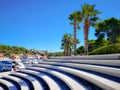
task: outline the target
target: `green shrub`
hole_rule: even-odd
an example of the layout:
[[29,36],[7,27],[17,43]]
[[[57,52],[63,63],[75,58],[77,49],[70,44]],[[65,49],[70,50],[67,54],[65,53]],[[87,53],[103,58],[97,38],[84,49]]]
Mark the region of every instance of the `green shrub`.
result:
[[104,46],[97,49],[89,53],[89,55],[93,55],[102,54],[107,54],[120,53],[120,44],[109,44],[111,45]]

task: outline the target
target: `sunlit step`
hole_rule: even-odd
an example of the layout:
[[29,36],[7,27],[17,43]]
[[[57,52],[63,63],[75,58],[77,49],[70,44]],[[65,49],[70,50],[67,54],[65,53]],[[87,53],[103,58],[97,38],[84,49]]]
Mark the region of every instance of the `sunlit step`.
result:
[[82,90],[86,90],[86,87],[85,87],[81,84],[75,81],[75,80],[68,76],[56,71],[44,68],[28,67],[30,68],[27,69],[36,70],[43,71],[51,74],[56,76],[65,82],[71,89],[72,90],[78,90],[78,89]]
[[28,88],[32,90],[32,88],[35,90],[39,90],[37,89],[42,90],[43,90],[43,89],[39,82],[34,78],[26,74],[21,73],[17,72],[13,73],[10,75],[16,76],[20,78],[24,78],[24,80],[28,80],[30,82],[28,83],[32,85],[28,86],[30,87]]
[[75,63],[83,63],[94,64],[107,65],[120,66],[120,60],[70,60],[72,59],[66,60],[58,59],[52,60],[54,59],[49,59],[44,62],[47,62],[59,63],[63,62],[61,63],[70,63],[68,62]]
[[65,66],[73,68],[83,69],[88,70],[99,72],[105,74],[113,76],[120,78],[120,69],[111,67],[101,66],[94,65],[84,64],[68,63],[59,63],[58,65],[58,63],[53,65],[53,64],[54,63],[40,63],[42,64],[37,64],[32,66],[45,66],[52,67],[52,65],[54,66],[54,65]]
[[12,76],[9,75],[2,77],[5,78],[15,82],[19,85],[16,86],[19,86],[21,90],[29,90],[29,88],[27,84],[28,83],[25,83],[22,79]]
[[0,86],[0,90],[6,90],[4,88]]
[[2,79],[0,79],[0,83],[1,82],[9,88],[9,90],[17,90],[17,87],[12,83],[6,80]]
[[[79,77],[89,81],[100,87],[104,89],[111,90],[119,90],[120,86],[120,83],[115,82],[111,80],[107,79],[103,77],[101,77],[97,75],[92,74],[87,72],[82,71],[70,68],[59,66],[56,67],[54,66],[55,69],[62,70],[66,72],[68,72],[74,75],[79,76]],[[41,70],[41,68],[37,67],[39,68],[33,67],[30,68],[36,70]]]
[[56,83],[54,79],[50,77],[46,74],[42,74],[42,76],[39,72],[31,70],[23,70],[20,72],[31,74],[38,77],[43,79],[48,85],[50,89],[51,90],[55,90],[53,89],[57,90],[60,90],[60,86]]

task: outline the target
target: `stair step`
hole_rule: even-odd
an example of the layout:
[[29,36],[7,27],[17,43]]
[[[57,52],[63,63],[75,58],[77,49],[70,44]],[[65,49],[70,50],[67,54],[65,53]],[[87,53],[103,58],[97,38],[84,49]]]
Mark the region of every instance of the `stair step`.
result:
[[4,78],[6,78],[10,80],[18,83],[20,87],[21,90],[29,90],[29,87],[26,85],[28,84],[21,79],[13,76],[8,75],[10,76],[6,75],[8,76],[4,76]]
[[[80,70],[73,69],[68,67],[64,67],[64,66],[58,66],[56,67],[56,66],[46,65],[46,69],[47,67],[53,68],[59,70],[65,71],[68,72],[72,74],[78,76],[84,79],[94,83],[94,84],[96,84],[96,85],[99,84],[98,86],[100,86],[101,88],[106,89],[107,88],[108,89],[109,88],[109,89],[115,88],[116,89],[116,88],[119,88],[120,83],[118,83],[111,80],[110,80],[103,77],[101,77],[97,75],[92,74],[84,71],[80,71]],[[110,82],[113,86],[109,86],[109,84],[107,82]],[[115,87],[114,84],[117,85],[118,87]],[[103,83],[104,79],[106,82]],[[36,66],[39,66],[39,65],[36,65]],[[90,77],[90,76],[93,76],[93,77]],[[34,64],[33,66],[35,66]],[[45,66],[44,64],[43,66]],[[32,67],[33,69],[34,67]],[[78,73],[77,75],[76,73]],[[96,77],[95,79],[94,77]],[[96,82],[98,83],[96,84]],[[101,83],[100,85],[99,83]],[[99,79],[96,79],[99,78]],[[101,79],[101,80],[98,80]],[[71,70],[73,70],[71,71]],[[72,71],[74,71],[72,72]],[[73,73],[73,72],[75,72]],[[87,74],[89,74],[87,75]],[[101,80],[103,80],[101,81]],[[42,65],[41,65],[42,66]],[[38,68],[37,68],[38,69]],[[68,69],[68,70],[67,70]],[[70,69],[70,70],[69,69]],[[75,71],[74,70],[75,70]],[[77,72],[76,71],[77,71]],[[86,77],[85,76],[86,76]]]
[[[86,90],[85,86],[84,88],[83,85],[80,84],[68,76],[63,74],[59,72],[48,69],[44,68],[37,68],[37,70],[44,71],[45,72],[49,72],[51,74],[56,76],[62,80],[73,90],[78,90],[78,89],[82,90]],[[32,68],[34,68],[33,66]]]
[[26,69],[36,71],[41,73],[41,72],[48,75],[49,76],[56,81],[56,83],[60,86],[60,90],[70,90],[70,87],[62,80],[58,77],[50,73],[49,72],[49,71],[40,70],[36,69],[38,68],[34,69],[31,67],[29,67]]
[[48,66],[49,67],[57,65],[58,66],[65,66],[73,68],[82,69],[94,71],[98,72],[109,75],[114,76],[120,78],[120,69],[116,68],[108,67],[103,66],[91,65],[81,64],[67,63],[51,64],[49,62],[48,64],[46,63],[42,64],[44,63],[40,64],[36,64],[32,66]]
[[[24,79],[25,82],[27,79],[28,86],[29,84],[29,89],[34,90],[38,90],[39,87],[39,90],[42,90],[42,87],[36,79],[26,74],[21,73],[17,72],[16,73],[12,73],[11,75],[16,76],[22,79]],[[29,83],[28,84],[28,82],[29,82]]]
[[53,89],[57,90],[60,90],[60,86],[55,82],[55,80],[50,77],[46,74],[41,75],[39,72],[31,70],[23,70],[25,71],[22,70],[21,72],[26,72],[24,73],[32,74],[41,78],[47,83],[50,89],[51,90],[55,90]]
[[119,90],[120,86],[120,83],[115,82],[105,78],[101,77],[97,75],[91,74],[90,73],[78,70],[66,67],[56,67],[62,70],[70,73],[78,76],[93,83],[97,85],[98,86],[99,86],[104,89],[109,90]]
[[[120,60],[71,60],[73,59],[65,60],[60,60],[62,59],[58,60],[57,59],[53,60],[49,59],[51,60],[46,60],[45,62],[58,63],[62,63],[60,62],[65,63],[80,63],[93,64],[107,65],[116,66],[120,66]],[[42,63],[42,62],[41,61],[41,63]]]
[[0,79],[0,82],[7,86],[9,89],[10,90],[17,90],[17,87],[12,83],[6,80],[2,79]]
[[6,90],[4,88],[0,86],[0,90]]

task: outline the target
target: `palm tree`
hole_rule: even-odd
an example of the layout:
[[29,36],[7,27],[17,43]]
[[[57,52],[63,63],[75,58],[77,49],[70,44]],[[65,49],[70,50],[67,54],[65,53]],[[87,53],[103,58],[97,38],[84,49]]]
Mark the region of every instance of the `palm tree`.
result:
[[81,6],[82,8],[82,13],[84,24],[84,36],[85,44],[84,48],[85,46],[84,50],[84,54],[87,55],[88,55],[88,37],[89,29],[91,25],[94,26],[96,21],[99,19],[99,18],[95,15],[100,14],[102,13],[97,10],[95,10],[95,5],[92,5],[86,4]]
[[64,55],[67,56],[71,55],[71,52],[73,44],[73,39],[71,34],[66,34],[68,33],[64,34],[62,40],[61,49],[64,49]]
[[[69,15],[69,19],[73,22],[69,23],[72,24],[74,27],[74,51],[75,57],[77,55],[76,44],[76,29],[78,29],[76,28],[80,29],[79,24],[82,20],[82,15],[80,11],[77,11],[73,12],[73,13]],[[77,27],[77,26],[78,26],[79,27]]]

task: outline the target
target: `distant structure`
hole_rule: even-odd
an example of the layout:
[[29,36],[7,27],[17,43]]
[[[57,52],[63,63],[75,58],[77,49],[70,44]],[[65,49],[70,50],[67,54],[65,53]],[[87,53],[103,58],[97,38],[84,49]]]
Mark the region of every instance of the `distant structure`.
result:
[[6,55],[5,53],[0,52],[0,60],[4,60],[9,59]]

